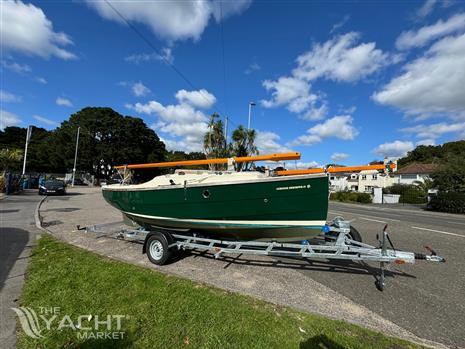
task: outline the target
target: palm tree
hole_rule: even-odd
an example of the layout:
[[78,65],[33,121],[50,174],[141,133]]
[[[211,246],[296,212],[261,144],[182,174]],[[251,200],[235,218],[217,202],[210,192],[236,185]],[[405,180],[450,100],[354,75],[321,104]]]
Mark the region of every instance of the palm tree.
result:
[[3,170],[3,175],[10,169],[16,167],[20,162],[23,157],[23,153],[21,150],[17,149],[1,149],[0,152],[0,169]]
[[[240,157],[244,157],[258,154],[258,150],[255,145],[256,131],[252,129],[245,129],[241,124],[237,129],[233,131],[232,136],[233,143],[230,145],[233,156]],[[244,168],[246,170],[250,168],[252,164],[250,163],[237,163],[236,166],[236,170],[240,171]]]

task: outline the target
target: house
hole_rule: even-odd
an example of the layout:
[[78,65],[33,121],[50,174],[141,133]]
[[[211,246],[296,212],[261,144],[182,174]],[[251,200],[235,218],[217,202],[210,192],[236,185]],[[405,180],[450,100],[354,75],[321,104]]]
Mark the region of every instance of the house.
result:
[[385,188],[391,186],[395,183],[395,179],[392,175],[381,172],[381,173],[376,170],[365,170],[360,172],[358,175],[358,192],[363,192],[372,194],[374,188]]
[[420,164],[414,163],[407,166],[397,171],[394,175],[395,183],[402,184],[413,184],[417,181],[423,182],[427,179],[429,179],[431,174],[437,169],[437,164]]
[[333,192],[341,191],[345,191],[349,189],[348,178],[349,175],[346,173],[331,173],[329,178],[330,182],[330,191]]

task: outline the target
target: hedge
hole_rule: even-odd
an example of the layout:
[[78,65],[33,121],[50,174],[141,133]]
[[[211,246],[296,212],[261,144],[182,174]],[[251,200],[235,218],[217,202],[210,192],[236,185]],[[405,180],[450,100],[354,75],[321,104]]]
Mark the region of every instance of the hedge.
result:
[[372,203],[372,199],[371,195],[367,193],[351,192],[343,191],[345,192],[335,192],[330,194],[330,200],[332,200],[344,202],[349,202],[368,203]]
[[453,213],[465,213],[465,193],[455,192],[440,192],[437,196],[433,196],[428,204],[428,209],[436,211],[446,212]]

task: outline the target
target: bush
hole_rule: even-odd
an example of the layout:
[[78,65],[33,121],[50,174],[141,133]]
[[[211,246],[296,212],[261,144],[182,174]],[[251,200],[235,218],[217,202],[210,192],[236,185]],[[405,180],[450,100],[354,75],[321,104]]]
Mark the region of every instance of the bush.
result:
[[370,194],[366,193],[350,192],[335,192],[330,194],[330,200],[332,200],[344,202],[353,202],[366,203],[370,203],[372,202],[372,198]]
[[413,184],[409,185],[405,184],[395,184],[390,187],[384,189],[384,193],[389,194],[396,194],[400,195],[399,202],[403,203],[414,204],[423,204],[427,202],[427,199],[425,193],[422,188],[417,185]]
[[465,193],[455,192],[440,192],[437,196],[433,196],[428,204],[428,209],[436,211],[446,212],[453,213],[465,213]]

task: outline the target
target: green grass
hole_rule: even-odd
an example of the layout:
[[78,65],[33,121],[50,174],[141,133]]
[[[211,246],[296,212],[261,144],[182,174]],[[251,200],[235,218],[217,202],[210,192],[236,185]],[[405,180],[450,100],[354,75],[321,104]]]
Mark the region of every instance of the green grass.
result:
[[47,235],[43,235],[35,249],[28,270],[23,293],[20,301],[21,305],[39,311],[39,307],[60,307],[59,320],[67,313],[73,320],[84,314],[93,314],[103,318],[108,314],[128,315],[129,319],[123,319],[121,331],[125,332],[123,340],[79,339],[75,329],[56,330],[56,326],[42,332],[44,339],[33,339],[27,336],[19,326],[18,344],[19,348],[199,348],[397,348],[418,348],[418,346],[405,341],[385,336],[342,321],[337,321],[279,306],[249,297],[233,293],[103,257],[58,241]]

